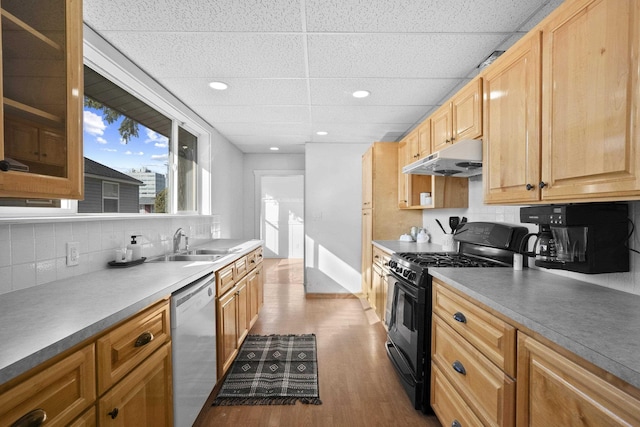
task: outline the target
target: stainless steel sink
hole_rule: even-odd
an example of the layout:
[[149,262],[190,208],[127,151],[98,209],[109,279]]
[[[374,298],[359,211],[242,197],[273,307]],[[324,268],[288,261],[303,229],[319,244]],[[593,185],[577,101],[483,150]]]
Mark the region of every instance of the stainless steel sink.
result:
[[220,254],[169,254],[155,257],[147,260],[147,262],[158,262],[181,261],[193,261],[212,262],[218,260],[226,255]]
[[228,249],[229,248],[226,248],[222,249],[194,249],[189,251],[189,254],[198,255],[213,255],[222,254],[224,255],[236,252],[236,250]]

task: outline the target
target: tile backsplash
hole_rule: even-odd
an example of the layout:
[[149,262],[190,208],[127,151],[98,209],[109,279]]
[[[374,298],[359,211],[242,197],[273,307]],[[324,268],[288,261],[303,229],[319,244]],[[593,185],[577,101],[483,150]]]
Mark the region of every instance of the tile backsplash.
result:
[[[520,224],[519,219],[520,206],[503,206],[485,205],[483,199],[482,176],[477,176],[469,179],[469,207],[465,209],[449,209],[423,210],[423,227],[427,228],[434,243],[441,243],[443,234],[435,222],[436,218],[440,220],[446,228],[449,216],[466,216],[469,221],[478,221],[501,222],[524,225],[533,232],[537,232],[537,226],[533,224]],[[640,254],[630,251],[630,273],[611,273],[590,275],[556,270],[545,270],[551,273],[573,278],[626,292],[640,295]],[[629,247],[640,251],[640,201],[629,202],[629,217],[638,228],[630,238]],[[534,239],[530,239],[532,244]]]
[[[209,216],[147,216],[119,218],[113,217],[80,217],[76,219],[54,219],[49,222],[35,220],[29,221],[0,221],[0,294],[108,268],[107,263],[115,258],[115,249],[124,247],[129,243],[131,235],[142,235],[137,240],[142,246],[142,256],[148,257],[163,254],[172,250],[172,238],[175,231],[180,227],[185,231],[191,244],[220,237],[220,215]],[[68,242],[77,242],[79,246],[79,266],[66,266],[66,246]]]

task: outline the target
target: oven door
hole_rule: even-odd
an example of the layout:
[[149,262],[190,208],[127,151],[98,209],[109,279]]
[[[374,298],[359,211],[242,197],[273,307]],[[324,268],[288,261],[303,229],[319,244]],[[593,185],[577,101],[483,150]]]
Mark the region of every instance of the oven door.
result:
[[391,314],[388,326],[388,336],[390,340],[405,360],[404,364],[408,365],[418,380],[421,380],[421,373],[422,368],[425,330],[425,289],[414,286],[403,281],[392,275],[389,275],[389,286],[394,290],[391,302]]

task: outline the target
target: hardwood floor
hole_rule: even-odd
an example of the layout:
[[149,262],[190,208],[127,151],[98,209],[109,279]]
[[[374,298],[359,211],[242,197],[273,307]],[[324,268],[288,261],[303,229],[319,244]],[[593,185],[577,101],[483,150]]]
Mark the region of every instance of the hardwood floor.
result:
[[441,427],[435,416],[427,416],[413,409],[387,357],[384,346],[386,334],[383,326],[360,299],[306,299],[303,287],[303,260],[265,259],[265,304],[250,334],[293,334],[316,333],[318,350],[319,388],[322,405],[249,406],[205,407],[195,427],[224,426],[351,426],[408,426]]

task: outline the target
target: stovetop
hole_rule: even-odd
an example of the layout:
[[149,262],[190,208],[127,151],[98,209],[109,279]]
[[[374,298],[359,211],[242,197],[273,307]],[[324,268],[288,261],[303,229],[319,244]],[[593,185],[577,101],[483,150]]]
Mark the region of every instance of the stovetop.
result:
[[508,264],[498,261],[461,253],[444,252],[440,253],[402,253],[396,254],[401,258],[411,263],[416,264],[421,267],[490,267],[507,266]]
[[425,286],[428,282],[428,267],[453,267],[457,268],[474,267],[509,267],[508,263],[488,258],[468,254],[452,252],[430,252],[426,253],[394,253],[389,263],[390,271],[396,276],[417,286]]

